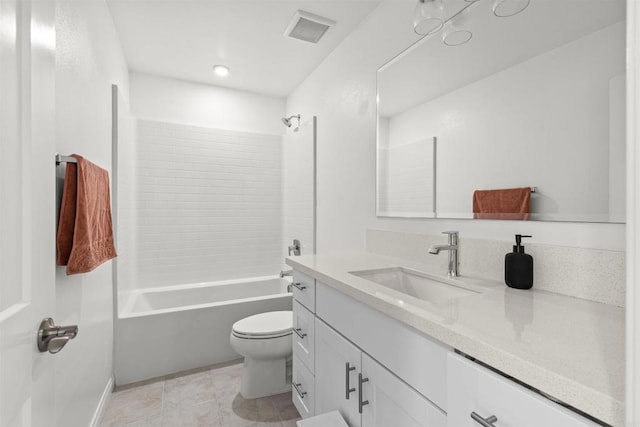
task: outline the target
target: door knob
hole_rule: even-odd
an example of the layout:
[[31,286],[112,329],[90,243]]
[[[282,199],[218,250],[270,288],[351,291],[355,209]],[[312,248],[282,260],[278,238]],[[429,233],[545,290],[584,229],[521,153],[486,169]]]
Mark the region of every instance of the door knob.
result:
[[40,352],[44,352],[48,351],[52,354],[58,353],[67,344],[69,340],[74,339],[78,333],[78,325],[62,326],[56,326],[52,318],[45,318],[41,323],[38,331],[37,342],[38,348]]

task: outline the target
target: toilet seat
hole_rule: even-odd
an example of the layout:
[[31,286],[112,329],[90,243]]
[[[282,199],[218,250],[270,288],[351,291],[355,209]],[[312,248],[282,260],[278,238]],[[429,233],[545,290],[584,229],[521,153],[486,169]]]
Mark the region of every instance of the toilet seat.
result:
[[291,311],[275,311],[271,312],[262,313],[242,319],[234,323],[232,327],[232,333],[235,337],[245,339],[268,339],[284,337],[292,334],[293,318]]

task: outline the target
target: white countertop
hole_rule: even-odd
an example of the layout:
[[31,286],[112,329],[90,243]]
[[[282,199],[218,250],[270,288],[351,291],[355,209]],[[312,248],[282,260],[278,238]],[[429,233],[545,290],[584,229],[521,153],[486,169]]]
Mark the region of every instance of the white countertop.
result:
[[353,298],[489,365],[555,398],[613,426],[622,426],[624,422],[624,308],[537,290],[517,290],[495,281],[481,281],[461,276],[460,280],[484,287],[486,291],[437,304],[426,302],[389,289],[370,281],[348,273],[353,271],[402,266],[446,277],[446,272],[434,272],[424,265],[379,255],[361,252],[324,255],[310,255],[287,258],[286,263],[296,269],[311,276]]

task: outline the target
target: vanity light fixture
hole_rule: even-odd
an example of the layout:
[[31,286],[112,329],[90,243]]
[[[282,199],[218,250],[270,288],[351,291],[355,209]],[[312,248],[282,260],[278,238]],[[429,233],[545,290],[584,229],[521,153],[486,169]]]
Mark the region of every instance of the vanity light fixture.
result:
[[223,65],[215,65],[213,68],[215,75],[221,77],[225,77],[229,75],[230,71],[230,70],[227,66]]
[[472,37],[472,32],[464,28],[467,18],[468,12],[466,8],[465,8],[445,23],[442,36],[443,43],[448,46],[457,46],[468,42]]
[[[451,15],[445,12],[443,0],[419,0],[414,11],[414,30],[416,34],[426,36],[437,32],[443,29],[442,39],[444,44],[448,46],[457,46],[468,42],[472,37],[472,32],[464,28],[467,13],[467,9],[475,3],[479,3],[479,0],[464,0],[467,4]],[[493,0],[492,5],[492,9],[495,16],[500,17],[508,17],[513,16],[521,12],[528,7],[530,0]]]
[[434,33],[438,31],[443,27],[444,21],[444,8],[442,0],[419,0],[414,11],[414,30],[416,34],[422,35],[426,35]]

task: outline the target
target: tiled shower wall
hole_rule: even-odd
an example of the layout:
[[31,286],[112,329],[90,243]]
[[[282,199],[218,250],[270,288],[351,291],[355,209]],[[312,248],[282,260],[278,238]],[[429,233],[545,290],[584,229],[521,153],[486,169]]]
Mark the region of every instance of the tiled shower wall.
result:
[[199,127],[140,120],[138,124],[136,181],[137,227],[137,245],[136,288],[143,288],[278,274],[282,259],[282,138],[278,136],[212,129]]

